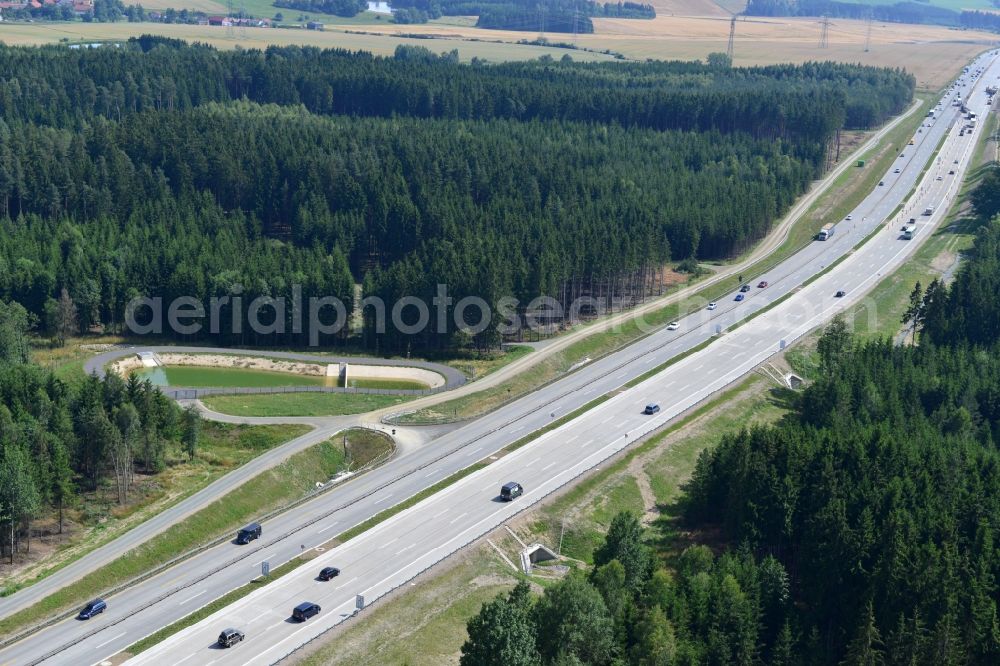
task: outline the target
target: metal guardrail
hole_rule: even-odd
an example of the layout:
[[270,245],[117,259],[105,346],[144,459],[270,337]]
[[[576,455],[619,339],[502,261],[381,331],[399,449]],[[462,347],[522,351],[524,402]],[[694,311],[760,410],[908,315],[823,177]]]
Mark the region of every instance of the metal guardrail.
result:
[[[277,508],[258,518],[258,522],[264,522],[301,505],[328,491],[340,486],[344,482],[376,467],[389,460],[397,452],[394,443],[392,448],[348,475],[332,479],[320,487],[313,487],[302,496],[288,504]],[[114,595],[155,576],[172,567],[213,547],[232,540],[232,534],[228,533],[190,549],[153,569],[117,585],[96,595],[103,598]],[[72,642],[75,644],[111,627],[181,591],[191,587],[265,548],[263,543],[254,548],[243,551],[240,556],[229,560],[196,579],[176,587],[148,601],[128,615],[106,625],[97,628]],[[68,610],[0,642],[0,648],[5,648],[45,628],[76,615],[78,610]],[[34,666],[47,660],[68,648],[71,644],[63,644],[27,664]],[[277,540],[283,540],[330,514],[324,514],[279,536]],[[366,424],[358,427],[386,434],[381,430]],[[211,603],[212,598],[205,603]]]
[[[661,430],[672,427],[676,419],[671,419],[658,425],[646,426],[637,434],[627,433],[622,447],[610,451],[608,455],[595,462],[591,467],[582,470],[530,504],[523,504],[512,514],[503,518],[445,554],[435,561],[394,586],[374,596],[365,595],[365,610],[369,609],[371,605],[389,596],[459,552],[469,547],[486,535],[525,512],[532,509],[546,498],[572,484],[578,479],[595,471],[610,459],[628,452]],[[331,626],[271,662],[272,666],[277,666],[303,650],[359,614],[357,610],[354,614]],[[680,418],[714,399],[722,391],[741,380],[745,375],[741,375],[711,394],[696,401],[679,413],[676,418]],[[761,363],[765,362],[781,350],[774,350]]]
[[[375,596],[366,596],[365,610],[370,609],[369,599],[374,603],[388,596],[458,552],[470,546],[487,534],[524,512],[531,509],[550,495],[557,492],[581,477],[594,471],[606,461],[628,451],[660,430],[669,427],[675,419],[657,425],[644,427],[637,432],[630,431],[625,434],[623,446],[613,450],[606,456],[588,468],[581,471],[530,504],[521,505],[517,511],[484,530],[403,581]],[[746,373],[714,391],[710,394],[694,402],[674,417],[679,419],[686,413],[690,413],[709,402],[722,391],[734,384],[758,367],[766,363],[783,350],[775,348]],[[333,625],[270,663],[274,665],[282,663],[352,618],[358,616],[356,612],[343,621]],[[792,335],[789,343],[797,341],[819,326],[818,325]],[[876,230],[881,229],[881,224]]]

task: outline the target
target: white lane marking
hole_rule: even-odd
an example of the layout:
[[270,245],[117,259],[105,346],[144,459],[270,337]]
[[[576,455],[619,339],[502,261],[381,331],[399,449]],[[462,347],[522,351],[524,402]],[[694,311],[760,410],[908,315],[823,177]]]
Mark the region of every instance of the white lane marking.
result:
[[332,524],[320,530],[316,533],[321,534],[337,526],[337,523],[332,523]]
[[551,467],[556,464],[557,461],[553,461],[553,462],[546,466],[541,469],[541,471],[545,471]]
[[574,436],[569,437],[564,440],[566,443],[570,443],[578,439],[579,435],[572,435]]
[[179,664],[184,662],[193,657],[198,653],[193,653],[183,658],[178,661],[175,662],[175,664]]
[[207,590],[203,590],[186,599],[178,603],[178,605],[182,605],[200,596],[206,592],[207,592]]
[[449,524],[453,524],[462,518],[466,516],[468,512],[464,512],[449,522]]
[[428,478],[440,472],[442,470],[436,469],[435,469],[426,474],[423,478]]
[[374,504],[379,504],[388,500],[393,496],[392,492],[384,497],[377,500],[372,503]]
[[104,646],[126,635],[127,632],[121,632],[121,633],[104,642],[100,644],[95,646],[94,649],[99,649]]
[[411,544],[411,545],[404,548],[398,551],[397,551],[395,555],[397,556],[417,546],[415,545],[417,544]]
[[615,418],[615,414],[614,416],[613,414],[599,423],[602,425],[606,424]]

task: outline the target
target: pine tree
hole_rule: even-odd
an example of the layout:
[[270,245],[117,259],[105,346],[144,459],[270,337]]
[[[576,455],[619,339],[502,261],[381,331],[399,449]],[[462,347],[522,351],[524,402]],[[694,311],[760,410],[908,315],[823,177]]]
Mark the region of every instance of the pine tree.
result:
[[465,666],[534,666],[539,663],[539,657],[535,648],[535,631],[530,618],[531,604],[529,587],[523,579],[506,595],[501,594],[483,606],[478,614],[469,620],[467,626],[468,638],[461,648],[460,665]]
[[844,659],[840,662],[842,666],[880,666],[885,663],[882,640],[874,616],[873,602],[869,601],[856,633],[847,647],[847,653]]
[[613,518],[604,542],[594,553],[594,563],[598,566],[607,564],[614,560],[620,562],[625,572],[625,585],[635,595],[639,594],[655,567],[652,552],[643,541],[643,530],[637,516],[630,512],[621,512]]
[[911,292],[909,299],[909,304],[902,317],[901,323],[909,327],[911,335],[915,340],[917,334],[922,323],[923,315],[923,291],[920,282],[918,281]]
[[196,451],[201,422],[201,418],[195,406],[190,405],[184,409],[181,439],[182,447],[192,461]]

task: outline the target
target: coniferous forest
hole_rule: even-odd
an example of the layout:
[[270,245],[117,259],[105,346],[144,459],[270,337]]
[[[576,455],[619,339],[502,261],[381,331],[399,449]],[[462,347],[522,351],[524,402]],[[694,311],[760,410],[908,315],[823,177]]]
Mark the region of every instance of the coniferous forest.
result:
[[[728,436],[702,454],[681,503],[684,526],[695,534],[711,534],[714,550],[699,544],[658,557],[636,518],[625,513],[615,518],[587,576],[575,574],[533,599],[525,584],[485,605],[469,624],[469,639],[463,648],[462,666],[550,664],[653,664],[988,665],[1000,662],[1000,623],[998,619],[1000,556],[995,532],[1000,519],[1000,315],[1000,215],[980,229],[973,248],[950,286],[936,281],[914,289],[902,324],[916,330],[918,345],[898,345],[889,340],[861,342],[853,338],[843,320],[835,320],[817,342],[818,376],[797,398],[792,413],[777,425],[757,427]],[[1000,196],[996,171],[976,191],[977,211],[991,210]]]
[[[584,64],[546,61],[488,65],[402,50],[394,57],[297,47],[225,51],[147,36],[112,49],[0,48],[0,299],[21,303],[47,333],[63,289],[80,312],[79,327],[120,328],[125,303],[135,296],[207,298],[240,290],[247,301],[259,295],[286,296],[299,284],[304,296],[336,296],[352,308],[354,284],[389,301],[402,294],[430,298],[440,282],[456,297],[479,295],[492,305],[503,295],[526,301],[542,294],[560,298],[569,279],[605,279],[661,266],[670,260],[725,258],[748,248],[826,166],[838,128],[873,128],[908,105],[914,78],[901,71],[826,63],[737,69],[686,62]],[[391,328],[383,333],[367,330],[362,342],[378,350],[439,349],[456,344],[455,330],[405,335]],[[301,344],[305,339],[290,332],[260,337],[225,325],[213,339],[222,344]],[[476,345],[495,345],[499,338],[492,328],[477,336]],[[340,344],[343,337],[328,336],[323,343]]]

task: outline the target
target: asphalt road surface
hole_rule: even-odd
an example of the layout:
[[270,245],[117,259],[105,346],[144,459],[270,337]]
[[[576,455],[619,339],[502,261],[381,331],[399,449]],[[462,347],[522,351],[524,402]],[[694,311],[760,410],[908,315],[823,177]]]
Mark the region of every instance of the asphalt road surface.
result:
[[[251,468],[238,469],[219,479],[183,502],[159,514],[153,522],[132,533],[127,533],[73,562],[63,570],[0,600],[0,618],[29,606],[132,549],[213,501],[264,468],[278,464],[288,456],[309,446],[340,428],[352,426],[372,415],[353,417],[319,417],[307,419],[283,418],[249,418],[207,413],[208,418],[233,423],[308,423],[325,431],[293,440],[275,449]],[[795,204],[777,228],[741,263],[725,269],[721,274],[683,289],[673,295],[644,304],[621,314],[609,317],[584,329],[567,333],[547,342],[544,351],[529,356],[526,361],[515,361],[471,385],[464,385],[430,398],[420,398],[406,405],[407,409],[425,406],[497,385],[548,355],[560,351],[587,334],[608,329],[664,306],[665,302],[682,302],[691,293],[736,277],[742,267],[751,265],[779,247],[787,238],[789,229],[841,173],[855,166],[848,160],[832,170]],[[415,443],[439,436],[435,428],[397,428],[397,448],[406,452]],[[116,350],[92,357],[84,366],[85,373],[102,373],[104,365],[115,358],[141,350],[157,351],[156,347],[136,347],[128,350]],[[858,154],[877,146],[886,132],[907,118],[920,104],[916,101],[910,109],[894,119],[864,143]],[[278,357],[287,356],[302,361],[312,355],[275,352]],[[459,382],[445,372],[451,387]],[[391,411],[385,408],[372,413],[378,415]],[[395,459],[386,464],[396,466],[402,464]],[[198,351],[216,351],[198,347]],[[175,351],[184,348],[164,348]],[[0,650],[5,641],[0,638]],[[337,360],[323,356],[324,360]],[[429,364],[433,370],[437,364]]]
[[[920,133],[897,162],[902,173],[889,175],[838,228],[831,241],[813,243],[762,277],[770,286],[751,290],[743,302],[734,301],[735,291],[713,311],[702,310],[680,321],[679,331],[660,330],[622,351],[595,362],[493,414],[451,432],[406,457],[406,464],[366,474],[264,524],[264,538],[245,547],[225,543],[109,599],[109,611],[88,622],[67,619],[1,651],[0,663],[94,663],[113,654],[257,575],[264,559],[274,567],[473,462],[487,458],[492,452],[707,340],[783,296],[795,292],[793,297],[716,339],[711,345],[464,479],[339,547],[327,549],[311,562],[134,658],[130,664],[272,663],[352,614],[357,593],[371,603],[635,441],[739,378],[791,342],[858,300],[885,274],[903,262],[942,215],[965,170],[975,136],[957,137],[957,108],[942,105],[942,114]],[[900,215],[882,224],[915,185],[918,189],[910,208],[934,204],[936,214],[923,217],[916,241],[900,241],[897,230]],[[232,625],[246,631],[247,641],[225,652],[212,647],[219,630]],[[292,607],[305,599],[323,605],[322,614],[302,624],[289,622]],[[802,283],[851,249],[857,242],[880,227],[874,238],[825,275],[803,288]],[[526,486],[525,496],[507,505],[496,500],[501,482],[516,480]],[[327,584],[314,580],[317,571],[325,565],[339,566],[343,574]],[[918,186],[919,174],[945,134],[949,133],[939,158]],[[967,91],[973,111],[986,111],[982,82],[976,92]],[[957,158],[956,175],[936,180],[939,170]],[[643,404],[656,401],[662,412],[652,417],[641,414]],[[992,67],[983,77],[995,81],[1000,67]]]

